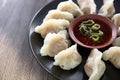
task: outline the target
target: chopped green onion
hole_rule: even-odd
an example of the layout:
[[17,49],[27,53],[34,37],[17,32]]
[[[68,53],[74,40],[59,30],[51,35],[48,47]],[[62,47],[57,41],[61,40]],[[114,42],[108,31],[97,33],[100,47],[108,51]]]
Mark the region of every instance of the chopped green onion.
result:
[[84,21],[81,23],[87,25],[85,26],[90,26],[94,24],[94,21],[92,20],[86,20],[88,21]]
[[79,29],[80,31],[85,30],[86,30],[87,27],[83,24],[79,25],[80,28]]
[[82,24],[78,27],[81,27],[79,29],[83,35],[85,33],[86,36],[88,33],[87,27],[83,24]]
[[98,35],[101,36],[104,34],[103,32],[99,30],[99,31]]
[[95,31],[96,31],[100,29],[100,25],[99,24],[95,24],[90,28]]
[[89,28],[88,36],[89,35],[90,36],[93,32],[91,28]]
[[84,21],[79,25],[79,29],[82,34],[86,36],[86,35],[90,37],[94,42],[98,42],[101,36],[103,36],[104,33],[100,30],[100,25],[95,23],[93,20],[86,20],[88,21]]
[[96,34],[94,34],[91,36],[89,37],[93,39],[92,40],[95,42],[98,42],[100,37]]

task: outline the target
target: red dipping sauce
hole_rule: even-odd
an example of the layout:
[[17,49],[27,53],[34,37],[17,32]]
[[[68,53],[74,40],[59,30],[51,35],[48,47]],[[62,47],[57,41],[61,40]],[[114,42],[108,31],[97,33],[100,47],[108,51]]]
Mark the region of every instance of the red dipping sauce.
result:
[[[74,20],[72,21],[69,27],[69,32],[70,36],[72,39],[74,41],[81,46],[88,48],[102,48],[107,46],[111,44],[116,37],[117,35],[117,31],[116,27],[113,23],[112,21],[105,17],[98,15],[92,14],[89,14],[85,15],[78,17]],[[100,30],[104,33],[102,37],[101,36],[98,42],[96,42],[92,41],[89,36],[86,36],[81,33],[80,34],[79,26],[82,22],[83,21],[90,20],[90,19],[94,21],[96,23],[100,25]]]

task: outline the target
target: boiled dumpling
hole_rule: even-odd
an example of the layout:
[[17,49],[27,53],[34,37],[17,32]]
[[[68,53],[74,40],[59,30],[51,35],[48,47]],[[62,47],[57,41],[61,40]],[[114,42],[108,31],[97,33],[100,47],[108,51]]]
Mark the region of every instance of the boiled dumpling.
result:
[[120,37],[117,37],[112,44],[114,46],[120,46]]
[[92,50],[91,51],[91,52],[88,58],[84,67],[86,73],[89,77],[89,79],[87,80],[99,80],[103,74],[106,68],[105,63],[101,60],[102,56],[102,54],[99,50],[98,52],[98,49],[94,49]]
[[96,5],[94,1],[95,0],[77,0],[78,3],[81,9],[84,13],[85,14],[95,14],[96,12]]
[[79,8],[77,4],[76,4],[71,0],[67,0],[69,1],[60,2],[57,7],[58,10],[70,12],[71,13],[75,16],[79,16],[83,15],[83,13],[80,8]]
[[54,9],[56,10],[50,10],[46,16],[43,21],[45,21],[51,19],[65,19],[69,21],[71,21],[75,18],[74,17],[71,13],[67,12],[65,12],[58,10]]
[[118,36],[120,36],[120,13],[116,14],[112,17],[112,20],[116,26],[118,30]]
[[103,58],[105,61],[109,60],[116,68],[120,69],[120,47],[114,46],[115,47],[111,47],[107,50],[103,52]]
[[44,40],[44,43],[40,51],[40,54],[43,56],[48,56],[53,57],[59,52],[69,47],[70,43],[70,40],[68,38],[68,34],[66,30],[64,30],[60,31],[60,32],[56,34],[57,33],[48,33]]
[[58,66],[59,65],[62,69],[67,70],[68,70],[72,69],[76,67],[81,63],[82,59],[81,55],[78,53],[77,49],[77,45],[76,44],[68,48],[67,49],[60,52],[54,57],[55,61],[53,64]]
[[112,20],[117,27],[120,27],[120,13],[116,14],[112,17]]
[[40,33],[43,38],[45,38],[45,36],[49,33],[57,33],[61,30],[63,30],[69,27],[67,26],[70,24],[69,21],[62,19],[51,19],[49,20],[48,20],[44,22],[39,26],[38,25],[35,29],[35,32]]
[[98,14],[106,17],[111,18],[114,14],[115,13],[114,2],[113,4],[114,0],[104,0],[103,3],[104,3],[102,7],[100,9]]
[[118,29],[118,36],[120,36],[120,26]]

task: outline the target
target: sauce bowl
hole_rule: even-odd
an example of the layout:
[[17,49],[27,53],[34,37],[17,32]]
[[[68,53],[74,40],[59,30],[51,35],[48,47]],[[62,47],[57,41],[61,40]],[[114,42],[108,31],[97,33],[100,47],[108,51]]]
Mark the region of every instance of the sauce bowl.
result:
[[[92,48],[90,49],[95,48],[102,48],[106,47],[112,43],[116,37],[117,35],[117,28],[114,24],[110,19],[99,15],[93,14],[85,14],[87,15],[80,16],[74,19],[70,24],[68,30],[70,36],[73,41],[79,45],[86,48]],[[79,26],[83,21],[87,21],[85,20],[92,20],[96,23],[100,25],[101,28],[100,29],[103,33],[103,37],[99,40],[102,40],[97,42],[91,41],[91,40],[90,38],[86,38],[86,36],[82,34],[81,33],[79,27]]]

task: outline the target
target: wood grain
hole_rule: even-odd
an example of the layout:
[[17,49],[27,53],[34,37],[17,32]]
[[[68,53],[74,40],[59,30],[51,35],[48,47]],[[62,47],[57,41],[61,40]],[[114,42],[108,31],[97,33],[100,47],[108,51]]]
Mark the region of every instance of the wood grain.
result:
[[56,80],[56,79],[43,69],[37,62],[33,56],[31,51],[28,39],[29,29],[29,24],[32,18],[37,11],[41,8],[48,3],[52,1],[53,0],[0,0],[0,80]]

